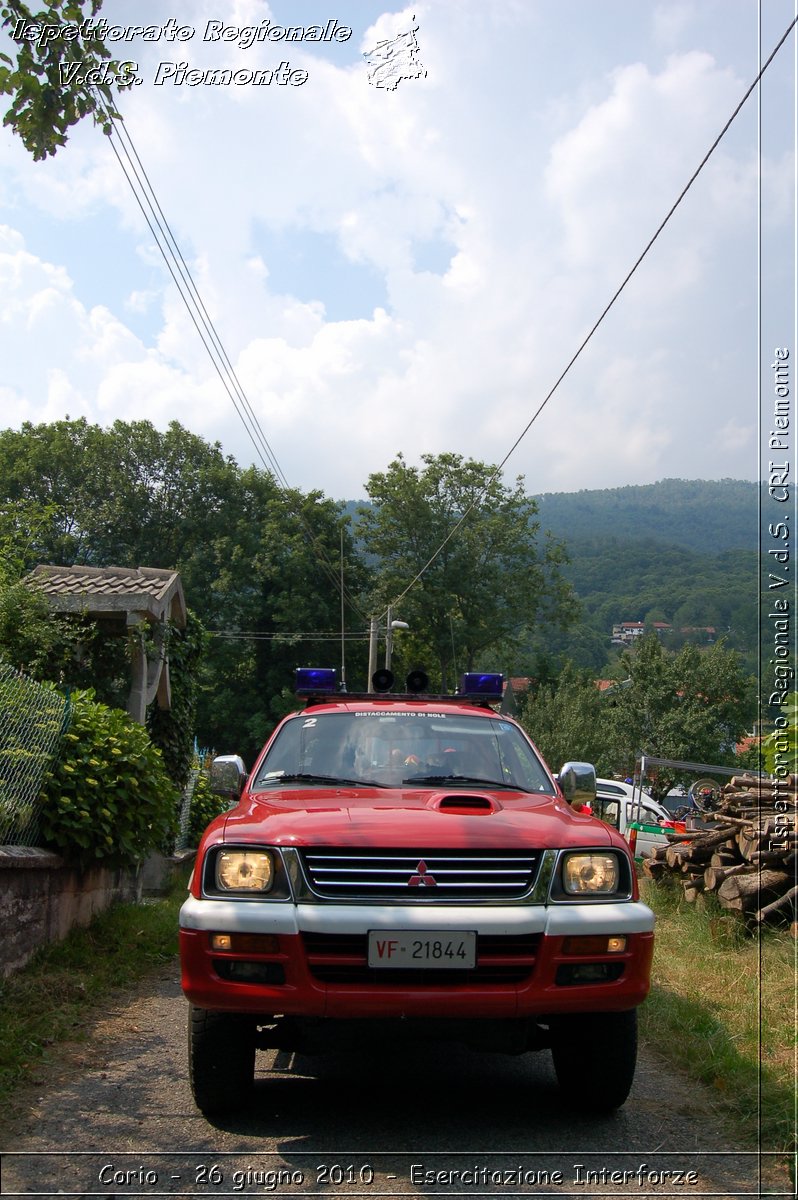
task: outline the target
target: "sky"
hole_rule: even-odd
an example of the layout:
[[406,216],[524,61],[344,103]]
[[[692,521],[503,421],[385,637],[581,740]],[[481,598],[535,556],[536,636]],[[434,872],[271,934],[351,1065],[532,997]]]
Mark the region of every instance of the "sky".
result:
[[[115,57],[136,62],[139,82],[119,99],[124,126],[285,483],[340,499],[361,499],[370,473],[383,471],[400,451],[410,464],[446,451],[504,466],[507,481],[523,476],[529,494],[651,483],[664,478],[757,479],[763,447],[758,388],[766,390],[775,346],[795,354],[795,33],[789,39],[601,325],[523,437],[523,432],[659,226],[796,13],[794,1],[734,0],[429,0],[404,8],[360,0],[105,0],[102,11],[110,26],[161,25],[159,40],[107,41]],[[5,428],[80,417],[106,427],[117,419],[181,424],[244,464],[267,465],[214,369],[106,136],[84,120],[55,157],[36,164],[10,129],[0,130],[0,410]],[[287,85],[188,83],[179,70],[277,70],[283,61],[307,78]],[[352,34],[339,40],[248,41],[247,30],[334,22]],[[387,42],[399,56],[398,78],[377,69]],[[191,36],[168,40],[170,18]],[[398,38],[415,30],[415,55]]]

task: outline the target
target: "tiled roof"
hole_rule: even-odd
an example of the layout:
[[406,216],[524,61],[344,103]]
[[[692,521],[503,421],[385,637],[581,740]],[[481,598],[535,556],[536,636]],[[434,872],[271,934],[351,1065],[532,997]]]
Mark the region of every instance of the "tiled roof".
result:
[[178,573],[167,570],[152,568],[122,568],[118,567],[98,568],[82,566],[68,567],[46,566],[39,565],[28,577],[43,592],[48,595],[97,596],[123,595],[130,596],[146,595],[162,600],[168,593],[173,582],[179,579]]
[[172,615],[182,624],[185,618],[185,603],[179,574],[171,570],[145,567],[136,568],[38,565],[26,578],[25,582],[43,593],[56,608],[75,610],[80,608],[88,612],[147,612],[158,617]]
[[512,677],[507,681],[515,693],[528,690],[532,683],[532,677]]

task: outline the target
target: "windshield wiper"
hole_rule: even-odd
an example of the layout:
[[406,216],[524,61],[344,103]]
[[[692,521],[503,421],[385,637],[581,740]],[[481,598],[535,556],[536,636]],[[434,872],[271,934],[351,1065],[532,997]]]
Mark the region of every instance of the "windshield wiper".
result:
[[364,779],[353,779],[321,774],[299,772],[301,773],[289,773],[263,777],[256,782],[256,789],[284,783],[303,783],[356,786],[361,787],[385,787],[386,785],[377,781]]
[[491,789],[500,788],[521,791],[528,790],[515,783],[485,779],[458,774],[433,774],[429,775],[416,775],[403,779],[403,784],[420,783],[428,783],[432,784],[441,783],[473,784]]

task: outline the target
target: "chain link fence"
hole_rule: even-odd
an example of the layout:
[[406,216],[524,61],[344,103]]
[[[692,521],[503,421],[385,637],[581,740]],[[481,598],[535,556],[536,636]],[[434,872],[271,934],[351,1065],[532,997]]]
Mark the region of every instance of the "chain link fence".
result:
[[191,806],[197,782],[201,774],[210,770],[210,765],[214,755],[214,751],[199,748],[195,739],[192,767],[182,795],[178,831],[175,843],[175,852],[184,851],[188,847],[189,839],[189,827],[191,816]]
[[38,683],[6,664],[0,661],[0,845],[35,846],[39,832],[39,811],[38,798],[46,770],[57,754],[60,738],[68,726],[70,717],[70,697]]

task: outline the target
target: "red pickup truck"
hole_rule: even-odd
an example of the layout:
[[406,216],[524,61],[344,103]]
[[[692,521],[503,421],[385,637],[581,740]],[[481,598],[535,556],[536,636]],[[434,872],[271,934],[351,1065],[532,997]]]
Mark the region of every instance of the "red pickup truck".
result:
[[240,758],[215,759],[211,784],[236,802],[203,834],[180,923],[182,986],[189,1003],[189,1064],[194,1101],[207,1115],[241,1106],[252,1089],[256,1049],[276,1048],[310,1054],[386,1036],[441,1038],[512,1054],[550,1048],[560,1088],[578,1093],[580,1106],[606,1111],[624,1103],[632,1083],[636,1058],[636,1009],[648,993],[655,917],[640,898],[630,848],[620,834],[581,808],[595,796],[595,773],[588,763],[567,763],[555,780],[520,724],[496,710],[502,676],[467,674],[456,696],[428,696],[421,672],[408,678],[414,690],[356,695],[338,691],[334,671],[297,671],[304,706],[277,726],[247,780]]

